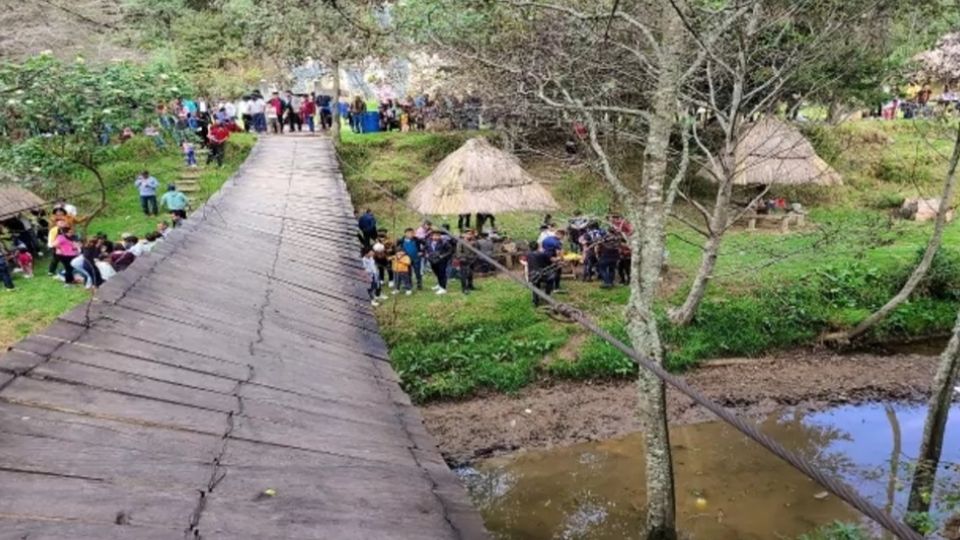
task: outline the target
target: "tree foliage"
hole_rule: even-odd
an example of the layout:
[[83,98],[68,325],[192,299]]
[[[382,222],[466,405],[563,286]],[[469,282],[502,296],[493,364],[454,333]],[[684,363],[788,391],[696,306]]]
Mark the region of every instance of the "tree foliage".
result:
[[115,148],[111,143],[111,134],[116,135],[126,126],[139,131],[155,119],[155,105],[191,91],[184,75],[159,64],[140,66],[126,61],[91,67],[81,56],[70,62],[64,62],[49,54],[43,54],[18,63],[0,64],[0,96],[3,112],[0,118],[0,166],[19,181],[57,183],[72,177],[83,178],[82,172],[90,173],[98,182],[101,192],[106,189],[98,168],[113,157]]

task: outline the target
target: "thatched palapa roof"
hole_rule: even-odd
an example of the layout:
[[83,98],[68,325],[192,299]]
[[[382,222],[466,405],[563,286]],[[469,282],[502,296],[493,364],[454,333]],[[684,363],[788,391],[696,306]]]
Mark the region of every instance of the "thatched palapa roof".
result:
[[[817,155],[812,145],[797,128],[776,118],[768,117],[746,126],[736,149],[736,163],[734,169],[734,185],[794,185],[809,184],[829,186],[842,184],[842,178],[839,173]],[[717,164],[710,168],[704,167],[699,173],[716,183],[723,176],[723,172]]]
[[431,174],[415,186],[408,196],[408,201],[421,213],[432,215],[471,213],[497,213],[517,211],[540,211],[557,209],[558,205],[548,190],[523,169],[515,156],[494,147],[482,136],[469,140],[461,147],[446,157]]
[[44,202],[42,199],[30,191],[17,186],[0,186],[0,220],[12,217],[19,213],[42,206]]

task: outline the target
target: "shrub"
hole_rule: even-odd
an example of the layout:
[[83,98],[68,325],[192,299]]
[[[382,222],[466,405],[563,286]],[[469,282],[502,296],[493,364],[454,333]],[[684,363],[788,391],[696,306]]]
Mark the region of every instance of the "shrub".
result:
[[873,208],[881,210],[885,210],[899,208],[903,205],[905,198],[903,195],[897,192],[878,192],[868,197],[868,205]]
[[906,159],[901,155],[889,154],[884,154],[881,158],[875,165],[875,173],[876,177],[884,181],[903,185],[918,184],[923,185],[934,181],[934,176],[928,167],[919,164],[916,160]]
[[391,349],[392,362],[401,378],[402,385],[415,401],[421,402],[436,399],[462,398],[483,389],[488,389],[507,393],[516,391],[532,382],[536,376],[538,366],[543,356],[567,340],[565,334],[557,331],[544,321],[533,325],[506,332],[496,326],[480,326],[450,334],[437,335],[438,340],[431,343],[408,341]]
[[836,521],[830,525],[822,527],[811,533],[800,536],[798,540],[868,540],[868,537],[861,527],[855,524],[847,523]]
[[[941,246],[933,259],[930,267],[914,292],[915,296],[946,300],[955,300],[960,299],[960,252],[952,248]],[[905,283],[913,269],[918,265],[924,254],[926,248],[918,248],[914,263],[903,273],[902,282]]]
[[[622,353],[604,340],[591,336],[584,344],[575,360],[559,360],[550,364],[547,369],[549,374],[557,377],[573,379],[610,378],[621,378],[631,376],[637,372],[637,365]],[[616,337],[630,344],[623,322],[617,322],[604,328]]]
[[811,123],[801,125],[801,131],[811,143],[818,155],[827,162],[833,166],[837,165],[843,153],[843,146],[839,137],[836,129],[828,125]]

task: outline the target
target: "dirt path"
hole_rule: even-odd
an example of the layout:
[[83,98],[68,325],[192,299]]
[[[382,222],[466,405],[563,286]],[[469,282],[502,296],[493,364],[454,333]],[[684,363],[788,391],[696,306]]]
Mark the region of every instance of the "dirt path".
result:
[[[541,448],[613,437],[638,430],[639,425],[634,416],[636,398],[633,382],[601,383],[560,382],[527,389],[514,396],[492,395],[462,402],[432,404],[421,409],[427,426],[437,440],[446,460],[456,463],[524,449]],[[937,357],[912,354],[881,356],[873,354],[834,354],[829,351],[798,351],[756,360],[724,360],[686,374],[686,380],[712,399],[745,415],[758,417],[784,405],[818,408],[831,404],[880,400],[922,401],[934,374]],[[712,420],[711,414],[675,391],[667,395],[672,423],[690,423]]]

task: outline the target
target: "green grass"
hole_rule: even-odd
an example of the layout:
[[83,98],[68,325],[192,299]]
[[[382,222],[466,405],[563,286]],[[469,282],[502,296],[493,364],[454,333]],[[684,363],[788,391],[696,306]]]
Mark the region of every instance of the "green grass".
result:
[[[144,138],[136,138],[120,146],[115,160],[104,165],[101,170],[107,185],[116,187],[108,191],[108,205],[105,211],[93,220],[88,230],[89,234],[103,232],[113,239],[126,232],[142,237],[148,232],[155,230],[158,219],[143,216],[133,180],[138,172],[147,169],[164,185],[177,180],[183,168],[183,159],[174,147],[162,152],[156,150],[152,141]],[[45,275],[49,257],[35,262],[35,279],[25,279],[21,274],[14,274],[15,292],[0,293],[0,346],[5,348],[23,337],[48,325],[61,314],[89,298],[89,293],[80,287],[64,288],[62,283]],[[195,197],[194,205],[198,205],[210,197],[243,162],[253,145],[254,137],[244,134],[234,134],[228,144],[224,168],[203,168],[200,179],[201,191]],[[95,185],[89,177],[79,177],[59,186],[58,192],[38,193],[45,198],[51,198],[58,194],[83,193]],[[98,193],[69,199],[78,207],[80,216],[96,207],[99,197]]]
[[869,540],[870,536],[858,525],[838,521],[830,525],[822,527],[811,533],[800,536],[797,540]]
[[[846,185],[829,189],[814,187],[777,190],[809,208],[811,227],[785,235],[768,232],[731,231],[725,239],[711,286],[692,326],[673,328],[664,317],[667,307],[681,303],[700,260],[700,236],[675,221],[668,228],[669,267],[658,308],[667,361],[672,369],[685,369],[707,358],[755,355],[811,343],[826,332],[847,328],[883,304],[900,287],[916,263],[933,226],[891,218],[891,210],[907,196],[937,196],[954,136],[947,126],[934,122],[886,122],[862,121],[834,127],[809,126],[806,130],[820,153],[844,176]],[[583,339],[573,325],[562,325],[533,310],[525,290],[499,277],[479,281],[483,291],[470,297],[421,295],[397,300],[396,307],[382,307],[378,315],[405,386],[417,400],[460,397],[486,390],[512,391],[541,377],[588,379],[632,376],[636,369],[619,353],[598,338]],[[455,133],[346,135],[339,151],[345,163],[344,173],[356,205],[373,208],[381,224],[396,234],[419,221],[416,216],[369,186],[370,179],[402,197],[448,153],[459,146],[470,134]],[[890,340],[948,332],[960,306],[960,222],[947,226],[942,249],[931,275],[909,301],[900,307],[868,336],[874,340]],[[554,215],[561,224],[576,208],[600,215],[618,208],[604,181],[586,170],[529,156],[524,166],[548,184],[563,208]],[[565,301],[586,311],[617,336],[626,340],[623,309],[628,293],[626,287],[604,292],[593,284],[567,283]],[[521,239],[534,238],[542,215],[509,214],[498,217],[498,227]],[[437,216],[433,223],[455,221],[455,216]],[[577,335],[574,352],[563,349]]]

